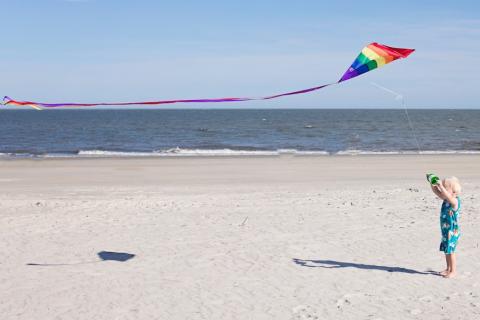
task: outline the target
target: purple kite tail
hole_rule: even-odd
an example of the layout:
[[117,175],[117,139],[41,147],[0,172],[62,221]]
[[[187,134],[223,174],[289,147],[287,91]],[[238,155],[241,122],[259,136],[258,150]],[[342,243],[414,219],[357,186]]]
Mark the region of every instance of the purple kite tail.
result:
[[234,97],[225,98],[203,99],[190,99],[170,100],[150,101],[128,102],[95,103],[46,103],[27,101],[16,101],[7,96],[4,97],[3,102],[4,105],[21,106],[29,106],[38,109],[45,108],[68,107],[83,107],[106,106],[118,106],[141,105],[158,105],[165,104],[188,103],[208,103],[231,102],[237,102],[274,99],[280,97],[305,93],[321,89],[337,83],[332,83],[307,89],[263,97],[240,97],[242,98]]
[[153,101],[106,103],[46,103],[27,101],[17,101],[5,96],[3,100],[3,105],[22,106],[29,106],[36,109],[46,108],[67,107],[83,107],[106,106],[150,105],[172,104],[179,103],[206,103],[229,102],[239,102],[246,101],[275,99],[281,97],[306,93],[318,90],[341,82],[346,81],[383,66],[397,59],[407,58],[410,54],[414,52],[414,49],[399,48],[391,47],[374,42],[363,48],[361,52],[357,57],[338,82],[331,83],[311,88],[268,96],[256,98],[252,97],[203,99],[167,100]]

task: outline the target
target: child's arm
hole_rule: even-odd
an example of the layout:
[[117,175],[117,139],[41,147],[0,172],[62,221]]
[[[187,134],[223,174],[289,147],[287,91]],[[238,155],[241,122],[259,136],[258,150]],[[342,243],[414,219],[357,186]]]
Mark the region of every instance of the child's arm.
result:
[[443,201],[444,197],[440,191],[438,190],[437,185],[430,185],[433,192],[433,193],[441,199],[442,199]]
[[456,211],[458,208],[458,202],[457,198],[452,195],[451,193],[446,190],[442,183],[438,183],[438,184],[434,186],[437,188],[438,192],[440,192],[441,196],[441,198],[446,200],[451,204],[452,208]]

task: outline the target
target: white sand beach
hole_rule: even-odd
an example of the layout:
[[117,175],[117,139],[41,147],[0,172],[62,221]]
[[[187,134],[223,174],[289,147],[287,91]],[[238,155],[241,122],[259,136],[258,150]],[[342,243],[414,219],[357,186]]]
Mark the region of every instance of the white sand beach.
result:
[[[0,319],[355,319],[480,319],[480,218],[480,157],[476,155],[379,156],[231,157],[4,160],[0,162]],[[460,224],[462,232],[457,253],[458,273],[455,279],[445,279],[433,273],[444,269],[444,257],[438,250],[440,237],[439,220],[440,201],[434,197],[424,177],[428,171],[442,176],[455,175],[460,178],[464,189]]]

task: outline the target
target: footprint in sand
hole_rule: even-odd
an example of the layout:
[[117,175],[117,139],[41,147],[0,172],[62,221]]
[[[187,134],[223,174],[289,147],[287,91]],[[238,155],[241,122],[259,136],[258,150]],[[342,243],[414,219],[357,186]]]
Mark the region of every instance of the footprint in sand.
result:
[[418,309],[412,309],[414,310],[410,310],[410,314],[414,315],[418,315],[422,313],[422,311]]
[[423,302],[427,302],[427,303],[432,301],[433,299],[433,297],[431,296],[426,295],[428,296],[424,296],[420,298],[419,297],[419,301]]
[[311,320],[315,320],[319,319],[319,317],[316,310],[310,306],[306,305],[300,305],[296,307],[295,306],[292,310],[293,314],[292,320],[304,320],[308,319]]
[[336,304],[337,308],[338,309],[342,308],[345,305],[350,305],[352,304],[351,299],[352,297],[360,295],[357,293],[353,293],[355,294],[345,294],[342,298],[338,299]]

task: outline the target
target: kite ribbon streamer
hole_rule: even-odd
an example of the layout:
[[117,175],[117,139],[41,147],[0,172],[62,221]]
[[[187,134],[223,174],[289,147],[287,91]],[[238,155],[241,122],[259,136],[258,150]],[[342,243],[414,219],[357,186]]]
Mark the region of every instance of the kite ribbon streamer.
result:
[[301,94],[319,90],[328,86],[340,83],[353,78],[389,63],[395,60],[408,57],[415,49],[396,48],[376,43],[372,43],[363,48],[361,52],[341,78],[336,82],[331,83],[311,88],[290,92],[264,97],[231,97],[227,98],[205,99],[166,100],[154,101],[133,102],[87,103],[45,103],[29,101],[17,101],[5,96],[3,100],[3,105],[20,106],[29,106],[36,109],[62,107],[82,107],[105,106],[151,105],[171,104],[180,103],[206,103],[229,102],[237,102],[259,100],[266,100],[273,99],[285,96]]

